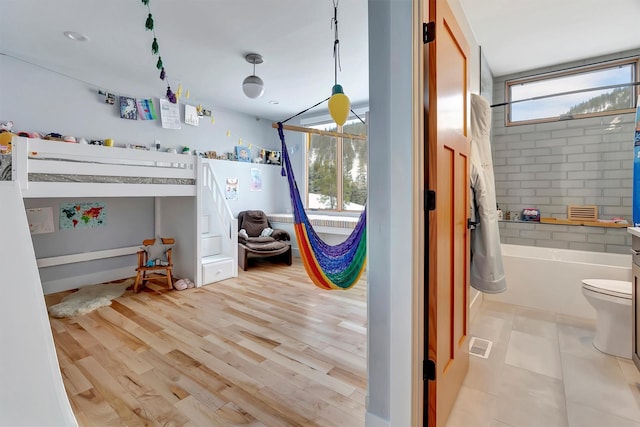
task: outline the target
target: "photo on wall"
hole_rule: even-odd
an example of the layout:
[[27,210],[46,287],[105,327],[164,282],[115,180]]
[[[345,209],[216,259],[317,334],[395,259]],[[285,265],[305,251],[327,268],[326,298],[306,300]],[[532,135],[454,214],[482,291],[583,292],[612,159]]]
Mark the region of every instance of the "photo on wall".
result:
[[120,96],[120,117],[124,119],[137,120],[138,114],[136,102],[135,98],[126,97],[124,96]]
[[265,155],[265,163],[268,164],[277,165],[281,165],[281,151],[270,150],[266,150]]
[[242,162],[251,162],[250,149],[246,147],[242,146],[236,146],[235,148],[235,152],[237,161]]

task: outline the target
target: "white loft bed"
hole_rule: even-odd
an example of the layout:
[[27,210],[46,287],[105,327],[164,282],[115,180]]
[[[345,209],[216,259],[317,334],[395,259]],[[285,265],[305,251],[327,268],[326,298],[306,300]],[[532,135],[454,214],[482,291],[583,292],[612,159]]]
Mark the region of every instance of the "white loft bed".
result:
[[170,153],[79,144],[19,137],[14,137],[12,144],[12,179],[18,181],[23,197],[27,198],[50,197],[110,197],[197,196],[197,157]]
[[[200,218],[206,203],[226,203],[218,186],[210,171],[210,165],[197,156],[112,147],[88,145],[20,137],[14,137],[12,143],[11,164],[6,166],[6,155],[0,173],[5,180],[8,175],[17,182],[23,198],[130,197],[155,197],[155,234],[174,237],[181,249],[174,253],[175,276],[192,278],[198,286],[208,283],[205,279],[212,279],[211,274],[203,274],[200,238],[202,225]],[[36,260],[39,267],[43,267],[132,254],[139,249],[135,246],[124,247]],[[233,219],[228,208],[224,209],[218,207],[206,210],[221,213],[221,230],[234,230]],[[217,275],[218,280],[237,275],[236,257],[223,263],[225,269]],[[217,193],[210,197],[202,197],[207,191]],[[232,233],[224,232],[222,237],[229,240]],[[225,248],[234,247],[231,242]],[[211,271],[213,266],[203,272]],[[10,167],[10,174],[5,170]],[[62,289],[51,289],[55,292]]]

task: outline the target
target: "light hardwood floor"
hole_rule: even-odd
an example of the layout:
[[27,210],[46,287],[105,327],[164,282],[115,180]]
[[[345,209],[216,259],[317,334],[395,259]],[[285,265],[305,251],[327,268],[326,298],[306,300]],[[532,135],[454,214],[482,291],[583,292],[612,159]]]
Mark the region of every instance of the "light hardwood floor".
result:
[[[81,426],[336,426],[364,426],[366,379],[366,283],[363,279],[349,291],[327,291],[316,288],[308,278],[298,258],[292,266],[258,261],[238,277],[199,288],[180,291],[169,291],[152,284],[137,295],[128,291],[109,306],[75,318],[50,320],[64,382],[72,407]],[[47,295],[47,306],[54,304],[70,292]]]

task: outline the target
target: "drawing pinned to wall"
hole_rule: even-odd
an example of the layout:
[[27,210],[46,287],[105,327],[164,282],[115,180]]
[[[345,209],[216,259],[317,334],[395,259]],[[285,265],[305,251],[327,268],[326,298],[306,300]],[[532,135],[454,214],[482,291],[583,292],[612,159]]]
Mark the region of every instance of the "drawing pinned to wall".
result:
[[53,213],[53,209],[50,207],[44,207],[42,208],[32,208],[26,209],[26,213],[30,231],[31,234],[41,234],[54,232]]
[[101,227],[106,225],[106,204],[103,202],[91,202],[87,203],[66,203],[60,205],[60,218],[59,222],[60,229],[68,229],[91,228]]
[[135,98],[126,97],[124,96],[120,96],[120,117],[124,119],[137,120],[138,115],[137,111],[136,100]]
[[137,104],[138,114],[141,120],[156,120],[157,116],[154,105],[153,99],[149,98],[150,99],[137,99]]
[[162,127],[166,129],[181,129],[179,107],[179,103],[171,103],[169,100],[160,98],[160,107]]
[[262,191],[262,181],[261,170],[258,168],[251,168],[251,177],[250,190],[253,191]]
[[226,178],[225,185],[226,192],[225,190],[226,198],[228,200],[237,200],[238,198],[238,191],[239,183],[237,178]]
[[196,107],[191,105],[185,104],[185,123],[194,126],[198,126],[199,122],[198,111]]

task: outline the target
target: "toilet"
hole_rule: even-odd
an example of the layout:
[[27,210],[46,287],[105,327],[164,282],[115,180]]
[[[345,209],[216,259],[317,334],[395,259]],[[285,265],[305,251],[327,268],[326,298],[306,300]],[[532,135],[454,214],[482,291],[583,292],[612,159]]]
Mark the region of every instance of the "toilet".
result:
[[603,279],[583,279],[582,284],[583,294],[589,303],[593,306],[597,313],[596,333],[593,342],[594,347],[604,353],[623,358],[631,359],[632,351],[632,282]]

